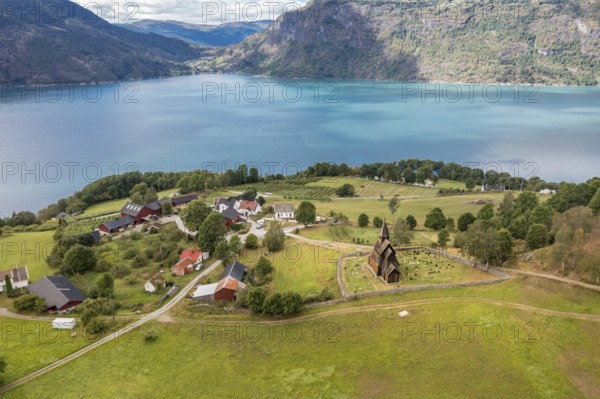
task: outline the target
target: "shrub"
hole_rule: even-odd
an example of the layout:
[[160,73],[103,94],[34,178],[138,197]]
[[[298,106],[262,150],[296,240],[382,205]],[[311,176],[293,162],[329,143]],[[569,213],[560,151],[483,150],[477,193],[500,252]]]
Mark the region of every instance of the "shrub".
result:
[[156,341],[159,337],[158,333],[152,330],[151,331],[145,332],[143,335],[144,342],[148,343]]
[[131,268],[125,265],[121,264],[118,265],[117,265],[112,269],[111,273],[114,278],[122,278],[131,274]]
[[91,335],[98,335],[103,333],[107,330],[108,326],[106,322],[100,319],[96,318],[92,318],[86,326],[86,333],[90,334]]

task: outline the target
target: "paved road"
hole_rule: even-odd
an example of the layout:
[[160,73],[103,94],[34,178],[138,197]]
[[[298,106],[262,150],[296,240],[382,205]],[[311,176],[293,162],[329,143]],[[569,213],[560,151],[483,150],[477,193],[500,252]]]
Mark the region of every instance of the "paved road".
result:
[[83,348],[32,373],[10,383],[0,387],[0,394],[23,384],[79,357],[93,350],[94,349],[121,337],[126,337],[127,334],[147,322],[155,319],[164,314],[172,308],[187,295],[188,291],[192,289],[203,276],[207,275],[216,268],[221,265],[222,261],[217,261],[197,276],[174,296],[168,303],[159,309],[142,317],[137,321]]

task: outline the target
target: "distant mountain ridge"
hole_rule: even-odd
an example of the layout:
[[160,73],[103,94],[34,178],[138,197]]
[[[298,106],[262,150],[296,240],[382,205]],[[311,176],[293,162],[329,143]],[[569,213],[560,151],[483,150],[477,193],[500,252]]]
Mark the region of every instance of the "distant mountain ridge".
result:
[[482,83],[488,82],[593,85],[600,84],[600,2],[596,0],[552,0],[532,1],[518,0],[426,1],[362,0],[312,0],[304,9],[284,14],[265,31],[250,37],[243,42],[216,53],[213,58],[200,60],[195,65],[198,71],[238,72],[283,77],[433,81]]
[[[190,67],[185,62],[201,56],[202,50],[182,41],[154,34],[141,34],[109,23],[71,1],[39,0],[22,0],[18,1],[0,0],[0,84],[46,84],[99,82],[162,77],[191,73]],[[25,14],[26,9],[38,11]]]
[[253,22],[244,22],[226,23],[219,25],[205,25],[193,24],[177,21],[143,20],[134,23],[118,24],[122,27],[136,32],[145,33],[154,33],[169,37],[176,38],[194,44],[208,46],[225,46],[238,43],[255,33],[263,31],[268,28],[273,21],[266,20]]

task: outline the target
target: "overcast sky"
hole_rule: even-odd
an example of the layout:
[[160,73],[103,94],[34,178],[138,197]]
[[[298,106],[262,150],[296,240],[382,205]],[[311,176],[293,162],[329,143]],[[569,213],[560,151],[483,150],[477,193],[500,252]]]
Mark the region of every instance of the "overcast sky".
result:
[[[307,3],[308,0],[217,0],[213,1],[205,0],[117,0],[98,0],[92,1],[80,0],[76,3],[102,15],[101,17],[112,23],[128,23],[143,19],[164,20],[175,20],[200,24],[219,24],[227,22],[245,22],[272,19],[276,18],[284,11],[294,10]],[[101,11],[96,7],[100,5]]]

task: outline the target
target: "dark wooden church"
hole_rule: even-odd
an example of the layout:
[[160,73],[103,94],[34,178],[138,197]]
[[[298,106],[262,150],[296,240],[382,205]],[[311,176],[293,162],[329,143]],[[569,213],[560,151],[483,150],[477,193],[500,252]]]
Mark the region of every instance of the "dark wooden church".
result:
[[378,240],[375,244],[372,252],[369,257],[369,264],[377,276],[381,276],[387,283],[396,283],[400,281],[400,267],[395,252],[389,240],[389,233],[387,224],[384,220]]

